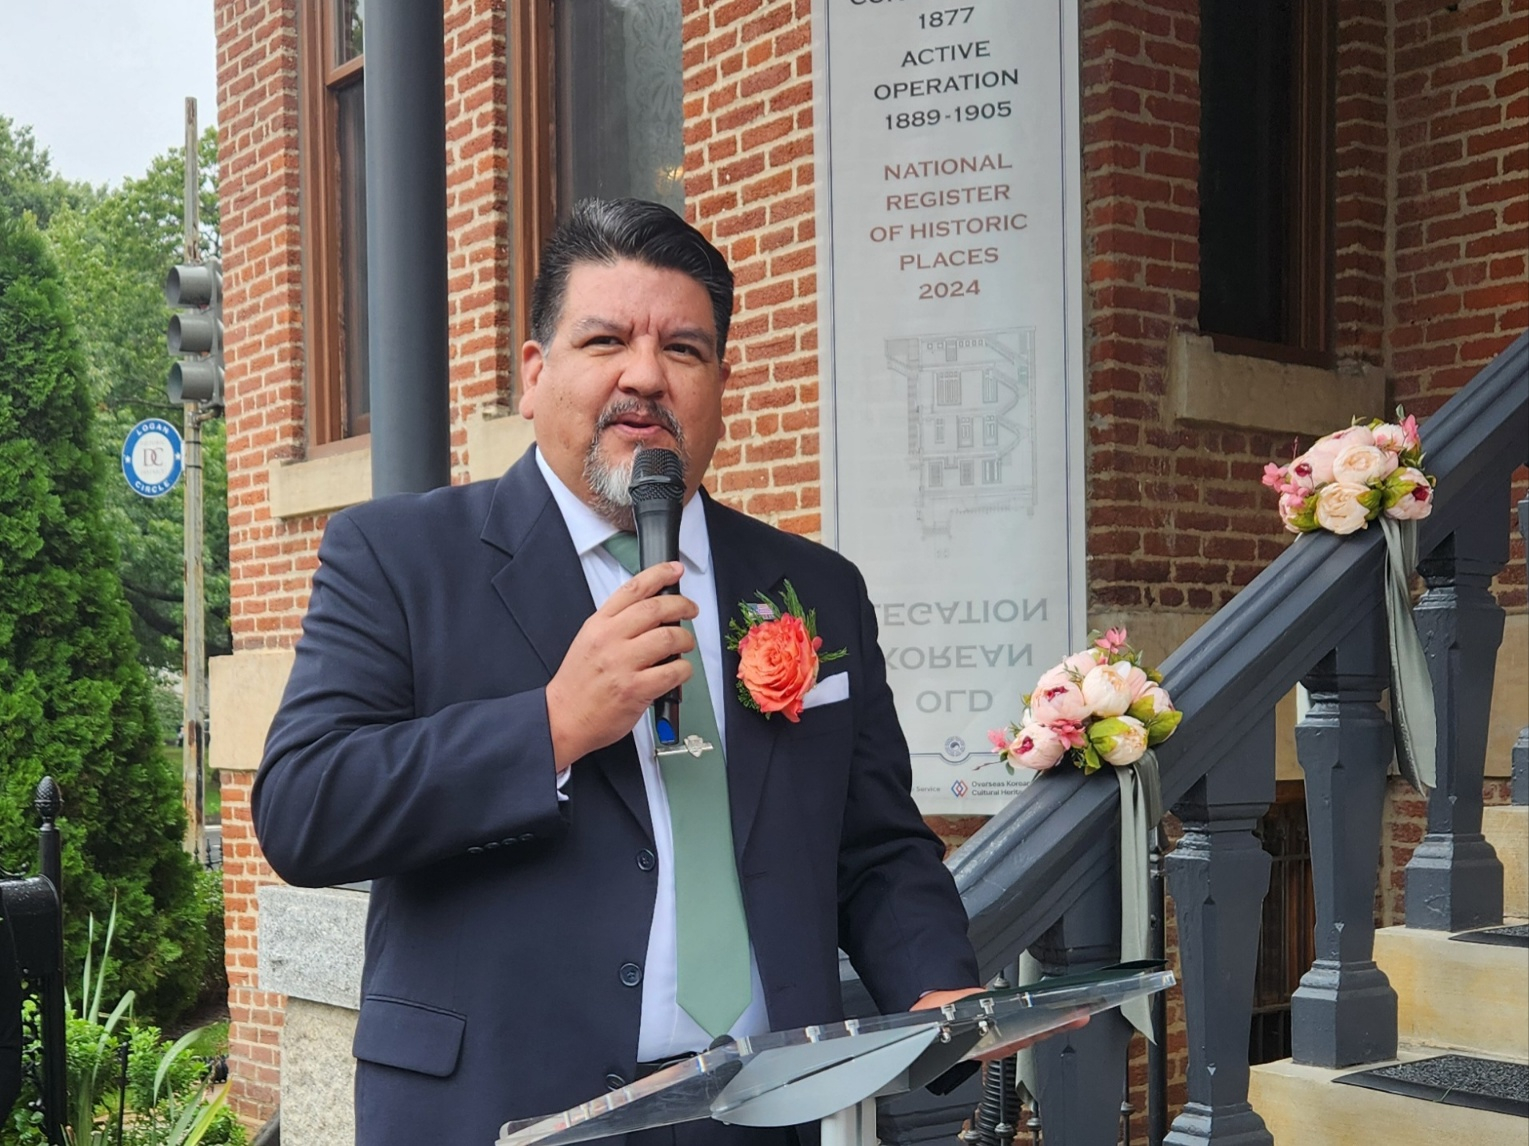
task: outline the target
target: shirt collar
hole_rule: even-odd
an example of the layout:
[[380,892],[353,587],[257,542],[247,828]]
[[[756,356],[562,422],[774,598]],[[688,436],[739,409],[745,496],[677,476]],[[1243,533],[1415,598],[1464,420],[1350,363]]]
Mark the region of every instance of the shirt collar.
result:
[[[535,460],[557,504],[578,555],[582,559],[590,552],[601,548],[608,539],[620,531],[586,504],[559,479],[539,449],[535,452]],[[692,569],[703,574],[708,571],[710,560],[709,536],[701,496],[692,497],[682,510],[679,535],[680,558]]]

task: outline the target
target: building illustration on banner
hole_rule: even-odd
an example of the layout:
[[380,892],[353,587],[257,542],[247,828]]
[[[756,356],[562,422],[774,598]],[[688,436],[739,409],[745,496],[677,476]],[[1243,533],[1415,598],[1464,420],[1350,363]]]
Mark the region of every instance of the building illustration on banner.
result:
[[909,460],[919,476],[916,510],[924,536],[950,535],[956,513],[1034,512],[1038,474],[1035,445],[1035,328],[1016,328],[992,331],[952,333],[886,340],[886,356],[890,370],[907,382]]

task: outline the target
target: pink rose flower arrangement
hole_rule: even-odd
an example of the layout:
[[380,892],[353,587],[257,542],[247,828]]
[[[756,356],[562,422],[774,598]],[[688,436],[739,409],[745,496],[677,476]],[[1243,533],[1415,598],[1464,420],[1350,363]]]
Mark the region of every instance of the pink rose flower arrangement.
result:
[[989,733],[989,739],[1011,773],[1018,766],[1044,772],[1066,760],[1089,774],[1106,764],[1128,766],[1171,735],[1181,720],[1155,669],[1142,665],[1140,653],[1130,646],[1125,629],[1111,629],[1103,635],[1094,634],[1093,647],[1070,656],[1043,674],[1032,691],[1024,697],[1025,711],[1019,722]]
[[1395,424],[1375,420],[1326,435],[1286,465],[1266,464],[1262,483],[1279,493],[1278,512],[1288,532],[1301,533],[1324,529],[1340,534],[1349,534],[1365,528],[1383,514],[1395,520],[1419,520],[1431,513],[1435,480],[1422,470],[1423,453],[1416,419],[1398,408]]

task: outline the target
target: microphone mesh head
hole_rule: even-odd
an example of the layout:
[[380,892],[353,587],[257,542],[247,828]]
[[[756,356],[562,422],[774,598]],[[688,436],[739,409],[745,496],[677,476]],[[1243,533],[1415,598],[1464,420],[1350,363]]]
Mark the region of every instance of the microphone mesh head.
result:
[[633,502],[660,500],[682,500],[685,488],[683,464],[675,451],[659,448],[643,448],[634,457],[629,489]]

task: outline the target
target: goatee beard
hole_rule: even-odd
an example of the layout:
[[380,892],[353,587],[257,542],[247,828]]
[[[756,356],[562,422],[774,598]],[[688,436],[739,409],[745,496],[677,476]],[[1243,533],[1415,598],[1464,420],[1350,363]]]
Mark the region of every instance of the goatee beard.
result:
[[592,497],[591,508],[616,527],[626,532],[635,532],[635,524],[631,508],[630,479],[635,452],[624,461],[611,463],[602,448],[602,434],[626,415],[637,414],[664,428],[673,441],[673,450],[679,457],[688,477],[689,461],[683,430],[673,412],[651,401],[631,399],[610,404],[600,415],[586,455],[583,476]]

